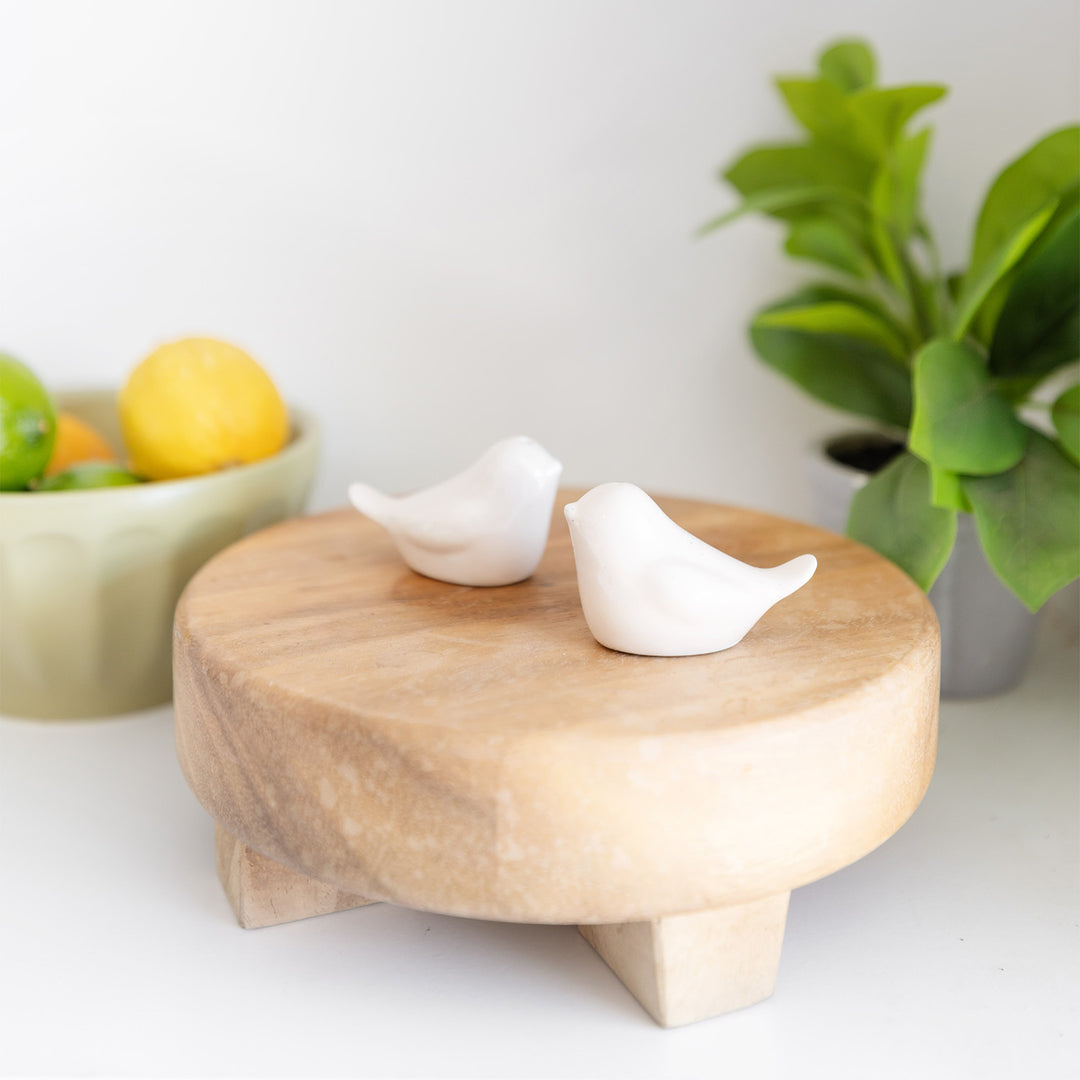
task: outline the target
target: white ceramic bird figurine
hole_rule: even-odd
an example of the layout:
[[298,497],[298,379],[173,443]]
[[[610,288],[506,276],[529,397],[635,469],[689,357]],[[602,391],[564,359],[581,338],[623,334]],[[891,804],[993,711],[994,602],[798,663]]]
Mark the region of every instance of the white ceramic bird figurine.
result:
[[390,496],[357,482],[349,487],[349,498],[356,509],[388,529],[404,561],[419,574],[454,584],[473,586],[503,586],[528,578],[537,567],[545,549],[562,465],[537,442],[523,435],[495,442],[470,468],[444,482],[409,495]]
[[748,565],[703,542],[673,522],[644,491],[630,483],[607,483],[594,488],[565,508],[572,541],[581,601],[587,623],[596,641],[614,650],[641,655],[664,656],[696,655],[726,649],[738,643],[769,608],[805,584],[814,574],[818,562],[813,555],[802,555],[775,568],[763,569]]

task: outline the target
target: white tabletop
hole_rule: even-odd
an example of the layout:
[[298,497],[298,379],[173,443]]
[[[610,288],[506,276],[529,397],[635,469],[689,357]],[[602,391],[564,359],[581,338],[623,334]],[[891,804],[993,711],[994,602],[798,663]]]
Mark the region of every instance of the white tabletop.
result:
[[175,761],[169,708],[116,719],[72,722],[0,721],[0,1075],[530,1077],[910,1078],[1074,1077],[1080,1054],[1080,896],[1078,884],[1078,672],[1076,643],[1047,621],[1034,664],[1022,688],[994,700],[942,706],[938,769],[922,806],[894,839],[845,871],[793,892],[776,996],[729,1016],[666,1032],[653,1023],[573,928],[482,923],[379,905],[255,931],[239,930],[215,876],[211,824],[186,787]]

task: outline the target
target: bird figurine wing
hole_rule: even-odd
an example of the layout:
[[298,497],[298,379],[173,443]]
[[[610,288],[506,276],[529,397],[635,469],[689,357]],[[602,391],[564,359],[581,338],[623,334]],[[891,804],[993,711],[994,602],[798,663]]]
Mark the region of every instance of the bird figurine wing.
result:
[[759,568],[741,562],[715,549],[711,549],[718,558],[697,561],[684,558],[659,559],[646,568],[642,576],[642,586],[651,602],[668,616],[681,620],[696,621],[726,614],[730,616],[736,609],[745,609],[748,616],[759,617],[767,609],[805,584],[815,572],[817,561],[813,555],[803,555],[774,568]]
[[436,517],[418,517],[414,519],[404,516],[390,528],[417,546],[434,552],[449,553],[466,549],[492,533],[499,525],[499,515],[493,512],[492,504],[479,500],[472,499],[453,504]]
[[431,491],[402,496],[387,495],[365,484],[353,483],[349,489],[350,500],[356,508],[392,533],[422,548],[435,552],[450,553],[464,549],[491,531],[497,523],[493,520],[494,510],[490,501],[476,498],[442,499],[436,502]]

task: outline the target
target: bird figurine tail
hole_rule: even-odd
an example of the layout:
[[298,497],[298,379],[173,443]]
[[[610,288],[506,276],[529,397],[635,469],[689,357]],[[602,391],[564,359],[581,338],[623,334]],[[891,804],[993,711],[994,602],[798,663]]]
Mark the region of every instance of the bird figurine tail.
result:
[[777,600],[787,597],[807,583],[813,576],[817,567],[817,558],[811,554],[805,554],[796,557],[766,572],[776,591]]
[[348,497],[353,506],[363,514],[379,524],[386,526],[393,518],[393,509],[396,498],[386,494],[364,483],[357,482],[350,485],[348,491]]

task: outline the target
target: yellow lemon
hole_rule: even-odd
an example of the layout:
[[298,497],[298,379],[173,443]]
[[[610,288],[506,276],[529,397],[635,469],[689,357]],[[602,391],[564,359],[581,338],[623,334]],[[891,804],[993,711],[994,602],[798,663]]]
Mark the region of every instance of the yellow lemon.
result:
[[160,347],[138,364],[121,392],[119,402],[121,424],[133,471],[154,480],[198,475],[267,458],[281,449],[289,435],[287,409],[270,377],[249,355],[234,346],[208,338],[189,338]]
[[105,462],[115,461],[116,455],[101,433],[80,418],[70,413],[60,412],[57,416],[57,431],[52,453],[45,471],[45,476],[53,476],[63,472],[75,465],[90,461]]

